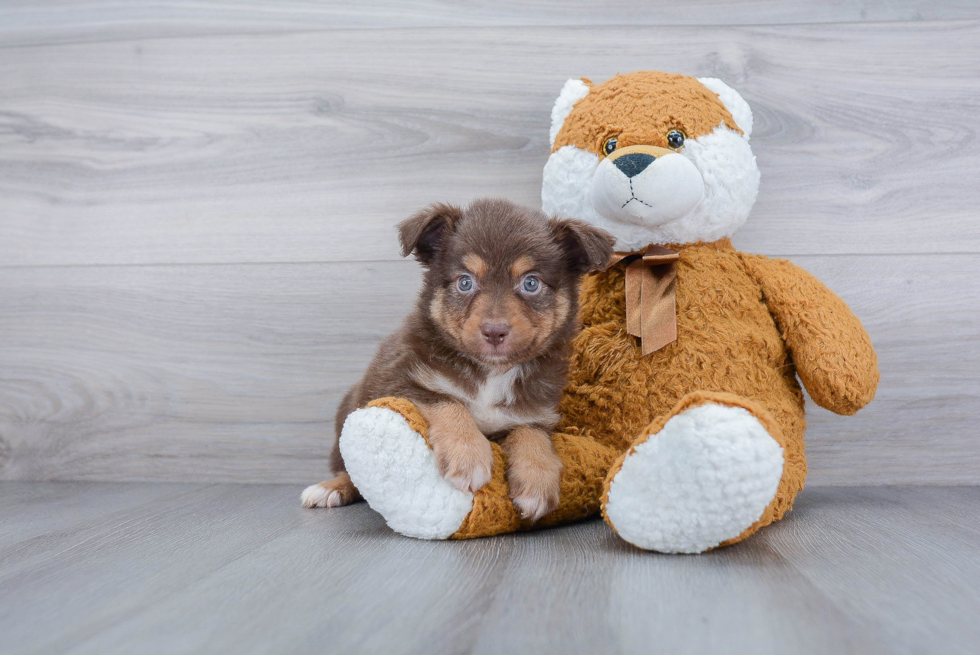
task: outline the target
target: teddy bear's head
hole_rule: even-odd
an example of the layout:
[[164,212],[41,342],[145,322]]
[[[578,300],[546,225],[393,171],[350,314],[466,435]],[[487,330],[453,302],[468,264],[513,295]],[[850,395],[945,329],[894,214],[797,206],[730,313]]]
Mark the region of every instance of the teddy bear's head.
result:
[[583,219],[616,235],[618,250],[636,250],[651,244],[684,243],[715,240],[732,235],[745,221],[757,195],[760,176],[749,142],[753,116],[743,97],[716,78],[695,78],[658,72],[639,72],[618,76],[595,86],[587,79],[567,81],[552,110],[551,142],[552,152],[544,170],[542,200],[545,212]]

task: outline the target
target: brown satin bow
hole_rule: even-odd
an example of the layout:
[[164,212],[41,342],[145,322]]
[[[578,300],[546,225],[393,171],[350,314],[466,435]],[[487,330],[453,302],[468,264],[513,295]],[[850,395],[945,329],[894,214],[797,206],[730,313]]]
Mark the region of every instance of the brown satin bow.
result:
[[627,332],[641,339],[642,357],[652,353],[675,341],[677,337],[675,289],[676,266],[679,256],[678,252],[652,244],[643,252],[615,252],[609,266],[629,258],[634,258],[627,266],[625,275]]

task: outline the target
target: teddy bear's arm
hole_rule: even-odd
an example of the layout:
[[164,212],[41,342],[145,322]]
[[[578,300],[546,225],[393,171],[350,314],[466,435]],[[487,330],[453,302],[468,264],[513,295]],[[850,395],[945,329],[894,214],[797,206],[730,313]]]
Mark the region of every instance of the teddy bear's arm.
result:
[[769,259],[763,256],[742,254],[748,272],[760,285],[767,307],[774,318],[792,355],[799,376],[815,403],[838,414],[851,415],[866,405],[874,397],[879,379],[877,357],[867,333],[859,320],[842,300],[811,274],[785,260]]

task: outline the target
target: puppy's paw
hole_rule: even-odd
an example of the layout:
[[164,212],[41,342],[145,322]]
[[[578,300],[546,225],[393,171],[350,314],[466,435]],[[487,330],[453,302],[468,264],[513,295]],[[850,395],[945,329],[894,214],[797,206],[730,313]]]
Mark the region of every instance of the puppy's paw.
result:
[[493,452],[489,442],[480,431],[471,414],[460,404],[453,402],[448,402],[419,408],[429,424],[428,441],[433,451],[439,471],[443,478],[461,491],[474,493],[490,481],[493,462]]
[[521,513],[521,519],[536,521],[558,508],[560,493],[560,478],[562,466],[559,458],[552,453],[550,458],[533,462],[516,462],[508,468],[507,479],[512,501]]
[[490,481],[493,462],[493,455],[489,441],[480,434],[464,437],[458,437],[434,440],[433,449],[440,472],[445,479],[461,491],[476,492]]
[[338,507],[350,504],[358,500],[360,496],[350,479],[349,475],[343,473],[331,479],[308,487],[301,493],[301,502],[303,507],[311,508]]

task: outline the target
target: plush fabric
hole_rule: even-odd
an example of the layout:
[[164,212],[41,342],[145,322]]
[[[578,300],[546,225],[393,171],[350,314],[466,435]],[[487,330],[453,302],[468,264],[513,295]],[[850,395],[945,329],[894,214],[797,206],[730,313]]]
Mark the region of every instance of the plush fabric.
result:
[[424,421],[420,422],[414,407],[406,400],[395,400],[388,405],[379,403],[355,410],[346,419],[340,438],[340,447],[349,474],[364,498],[382,515],[393,530],[405,535],[423,539],[446,539],[456,532],[460,524],[473,510],[473,494],[459,490],[440,475],[434,454],[423,435],[428,431]]
[[[687,76],[655,72],[640,72],[620,75],[593,87],[590,92],[574,104],[575,111],[569,113],[553,142],[553,151],[567,145],[573,145],[584,150],[600,151],[603,140],[611,134],[624,134],[620,147],[638,144],[667,147],[666,134],[670,128],[679,128],[690,138],[700,137],[713,131],[721,123],[741,134],[741,129],[717,95],[696,79]],[[633,129],[624,130],[627,125]]]
[[[731,237],[747,218],[758,193],[760,174],[748,140],[753,120],[747,103],[731,88],[713,77],[703,80],[657,72],[641,72],[617,76],[598,85],[568,82],[552,113],[552,130],[557,136],[543,172],[542,207],[545,212],[573,216],[609,231],[617,238],[617,251],[637,251],[653,243],[690,243]],[[619,173],[604,155],[603,143],[615,136],[618,150],[640,147],[669,148],[668,135],[676,129],[685,134],[684,146],[673,155],[662,157],[641,174],[629,179]],[[671,215],[670,206],[680,203],[688,215]],[[691,207],[689,193],[699,189],[702,197]],[[586,94],[568,109],[568,103],[582,92]],[[684,201],[671,190],[686,190]]]
[[791,480],[792,472],[786,472],[783,440],[779,425],[756,403],[732,394],[696,392],[683,397],[669,414],[654,421],[628,451],[619,457],[607,475],[602,502],[604,517],[611,527],[626,540],[640,547],[665,552],[695,553],[743,538],[773,517],[765,515],[774,497],[778,497],[780,483]]
[[857,318],[842,301],[814,277],[785,260],[773,260],[755,255],[741,255],[748,274],[759,284],[766,304],[776,321],[792,355],[798,374],[815,402],[826,409],[842,415],[852,415],[873,400],[879,379],[877,360],[870,339]]

